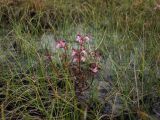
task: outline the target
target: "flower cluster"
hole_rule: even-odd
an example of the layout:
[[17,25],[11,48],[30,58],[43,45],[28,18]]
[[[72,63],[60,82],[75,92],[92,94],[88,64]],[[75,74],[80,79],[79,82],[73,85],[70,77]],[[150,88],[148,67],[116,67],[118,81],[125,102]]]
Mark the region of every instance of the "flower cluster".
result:
[[73,48],[72,50],[72,54],[71,55],[74,63],[75,62],[85,62],[86,61],[87,53],[85,49],[79,49],[81,50],[75,49]]
[[85,42],[89,42],[91,40],[91,36],[88,35],[84,36],[83,36],[79,34],[76,36],[76,41],[80,43],[78,44],[84,44]]
[[[99,63],[98,63],[101,59],[101,54],[97,51],[91,51],[86,48],[86,43],[90,41],[92,41],[91,36],[87,35],[83,36],[85,35],[78,34],[76,37],[76,41],[78,44],[78,48],[71,48],[71,55],[65,55],[67,56],[71,56],[71,58],[69,58],[71,62],[71,63],[76,64],[79,66],[79,70],[81,68],[80,64],[86,63],[88,64],[89,62],[89,67],[88,71],[89,69],[92,73],[96,73],[98,72],[100,67],[99,68]],[[70,52],[66,52],[67,50],[67,44],[65,40],[59,40],[58,42],[57,40],[56,48],[62,48],[64,49],[66,54]]]
[[67,45],[66,41],[64,40],[60,40],[56,42],[56,48],[62,48],[66,49]]

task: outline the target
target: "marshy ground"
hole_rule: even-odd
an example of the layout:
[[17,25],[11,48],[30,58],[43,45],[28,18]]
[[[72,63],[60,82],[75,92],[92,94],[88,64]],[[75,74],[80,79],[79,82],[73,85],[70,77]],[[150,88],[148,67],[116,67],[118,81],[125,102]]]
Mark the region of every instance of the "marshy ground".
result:
[[[160,120],[160,1],[158,0],[80,0],[25,0],[1,0],[0,3],[0,119],[3,120],[82,120],[133,120]],[[100,63],[100,69],[96,75],[91,73],[86,70],[86,64],[80,64],[84,68],[77,72],[76,65],[69,64],[65,65],[60,61],[59,57],[62,51],[56,49],[56,41],[64,38],[69,45],[68,48],[76,47],[75,39],[77,34],[92,35],[92,41],[91,46],[87,45],[88,49],[97,50],[101,53],[102,59]],[[52,62],[45,59],[51,56]],[[77,93],[77,88],[81,92]]]

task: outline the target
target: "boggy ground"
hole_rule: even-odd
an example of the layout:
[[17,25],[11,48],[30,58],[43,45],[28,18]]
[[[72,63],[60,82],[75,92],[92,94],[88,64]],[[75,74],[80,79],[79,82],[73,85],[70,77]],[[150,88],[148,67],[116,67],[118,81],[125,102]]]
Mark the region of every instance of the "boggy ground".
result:
[[[45,0],[47,1],[40,0],[34,1],[30,0],[26,1],[16,0],[2,0],[0,6],[0,93],[0,119],[4,120],[27,119],[40,120],[53,119],[62,120],[60,119],[77,120],[82,119],[101,120],[106,119],[129,120],[140,119],[145,120],[150,119],[156,120],[160,119],[160,72],[160,33],[160,5],[159,1],[153,0],[135,0],[131,1],[127,0],[100,0],[87,0],[83,1],[77,0]],[[54,53],[55,49],[55,40],[65,39],[71,46],[75,44],[75,38],[78,33],[92,35],[94,47],[91,49],[98,49],[102,54],[101,71],[94,77],[93,81],[89,79],[86,80],[91,87],[85,90],[81,94],[77,94],[73,80],[60,64]],[[62,77],[56,75],[52,65],[45,60],[48,49],[52,55],[53,60]]]

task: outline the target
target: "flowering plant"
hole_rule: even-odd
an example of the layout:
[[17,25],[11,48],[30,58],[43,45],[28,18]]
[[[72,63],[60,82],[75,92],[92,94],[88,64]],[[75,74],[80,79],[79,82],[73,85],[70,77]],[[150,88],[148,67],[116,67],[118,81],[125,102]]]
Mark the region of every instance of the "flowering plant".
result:
[[[88,35],[84,35],[78,34],[75,41],[77,46],[77,48],[71,46],[70,48],[68,44],[65,40],[60,40],[56,41],[56,47],[58,50],[59,48],[61,52],[60,55],[60,60],[63,65],[64,68],[62,69],[67,69],[70,76],[71,76],[75,79],[73,81],[76,91],[80,91],[78,92],[80,93],[90,87],[89,86],[87,82],[87,81],[89,78],[93,78],[99,72],[100,68],[100,64],[99,64],[102,58],[102,57],[99,51],[95,50],[92,50],[91,47],[87,47],[92,41],[92,37]],[[57,70],[54,71],[57,72]],[[51,58],[50,60],[52,61]]]

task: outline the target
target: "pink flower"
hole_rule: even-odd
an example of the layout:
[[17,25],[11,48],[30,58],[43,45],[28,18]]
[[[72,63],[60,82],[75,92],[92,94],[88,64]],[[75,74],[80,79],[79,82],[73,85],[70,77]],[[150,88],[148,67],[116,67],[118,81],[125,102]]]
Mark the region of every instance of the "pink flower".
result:
[[73,62],[79,62],[79,61],[78,57],[74,57],[73,60]]
[[84,36],[83,36],[79,34],[76,36],[76,41],[80,43],[81,44],[86,43],[84,42],[89,42],[91,40],[91,36],[88,35]]
[[79,61],[85,62],[87,54],[86,50],[84,49],[79,50],[73,49],[72,50],[72,54],[71,55],[73,58],[73,62],[81,62]]
[[87,53],[85,49],[81,49],[80,54],[82,63],[83,62],[85,62],[86,61]]
[[79,41],[83,38],[82,37],[79,33],[76,37],[76,41],[80,42]]
[[83,36],[79,34],[76,36],[76,41],[80,43],[81,44],[83,44],[85,41],[84,36]]
[[59,40],[58,42],[57,40],[56,47],[57,48],[66,48],[67,45],[65,40]]
[[87,53],[85,49],[83,49],[85,48],[81,49],[81,55],[83,56],[87,56]]
[[86,57],[84,56],[74,56],[73,58],[73,62],[82,62],[80,61],[85,62],[86,61]]
[[87,42],[91,41],[91,36],[87,35],[85,37],[84,35],[84,40]]
[[99,68],[97,64],[95,63],[91,63],[90,68],[90,69],[93,73],[97,73],[99,70]]
[[72,53],[71,56],[73,57],[78,54],[78,50],[74,49],[72,49]]
[[79,58],[80,57],[79,54],[79,50],[75,49],[72,49],[72,51],[71,55],[73,58],[73,62],[79,62],[80,61]]
[[85,56],[81,56],[80,59],[83,63],[84,62],[86,61],[86,57]]

